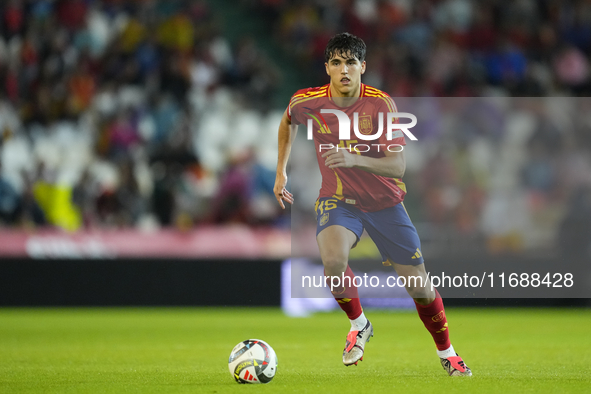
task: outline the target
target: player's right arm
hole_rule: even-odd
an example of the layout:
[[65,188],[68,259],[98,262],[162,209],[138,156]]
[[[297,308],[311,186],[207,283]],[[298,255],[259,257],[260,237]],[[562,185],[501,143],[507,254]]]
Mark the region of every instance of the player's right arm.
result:
[[292,205],[294,201],[293,196],[290,192],[286,190],[287,180],[287,166],[292,144],[297,132],[297,125],[292,123],[288,114],[288,109],[286,109],[281,120],[278,131],[278,160],[274,190],[275,197],[282,208],[285,209],[284,200]]

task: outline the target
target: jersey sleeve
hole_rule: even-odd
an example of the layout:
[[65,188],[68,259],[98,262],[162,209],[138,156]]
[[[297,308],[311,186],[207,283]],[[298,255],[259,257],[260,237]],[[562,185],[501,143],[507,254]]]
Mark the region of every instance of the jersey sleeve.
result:
[[291,99],[290,102],[287,107],[286,109],[287,115],[288,120],[291,122],[292,122],[291,107]]
[[[379,143],[384,144],[390,145],[394,144],[403,146],[406,145],[404,134],[401,129],[394,129],[392,135],[392,140],[387,140],[387,127],[385,126],[382,134],[379,139]],[[391,97],[387,96],[388,97],[382,97],[383,102],[381,104],[380,112],[383,112],[385,116],[388,113],[394,113],[398,112],[395,103]],[[399,124],[399,118],[395,117],[393,120],[393,123]],[[387,117],[385,120],[387,123]]]
[[287,116],[290,122],[294,124],[302,124],[301,117],[298,110],[294,110],[294,105],[302,95],[311,89],[309,88],[307,89],[301,89],[294,93],[294,94],[291,98],[287,108]]

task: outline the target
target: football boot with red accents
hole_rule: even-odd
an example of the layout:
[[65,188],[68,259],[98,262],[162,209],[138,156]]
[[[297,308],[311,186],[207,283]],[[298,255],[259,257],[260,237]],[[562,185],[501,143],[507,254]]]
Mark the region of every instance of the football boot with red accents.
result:
[[460,356],[456,352],[456,356],[445,358],[440,358],[441,364],[449,376],[472,376],[471,370],[464,362]]
[[358,361],[363,361],[363,358],[365,343],[368,342],[373,335],[373,327],[368,320],[364,328],[358,331],[350,331],[347,336],[345,348],[343,352],[343,362],[345,366],[353,365],[357,365]]

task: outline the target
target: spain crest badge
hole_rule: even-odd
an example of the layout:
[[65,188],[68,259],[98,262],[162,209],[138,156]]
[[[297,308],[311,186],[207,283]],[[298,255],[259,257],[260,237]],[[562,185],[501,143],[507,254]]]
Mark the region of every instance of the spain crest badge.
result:
[[371,134],[373,130],[372,119],[370,115],[362,115],[364,116],[359,116],[359,125],[358,123],[359,128],[359,132],[365,135],[367,135]]

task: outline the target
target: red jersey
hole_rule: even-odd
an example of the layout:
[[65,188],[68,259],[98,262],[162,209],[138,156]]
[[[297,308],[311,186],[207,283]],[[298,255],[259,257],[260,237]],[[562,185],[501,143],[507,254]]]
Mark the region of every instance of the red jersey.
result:
[[[299,90],[292,96],[288,109],[288,117],[292,123],[308,126],[308,119],[312,119],[313,138],[322,179],[319,197],[333,197],[367,212],[372,212],[391,207],[403,201],[406,191],[405,186],[401,179],[377,175],[355,168],[339,168],[331,169],[325,165],[325,159],[321,155],[329,150],[330,144],[347,150],[353,154],[359,154],[377,158],[384,157],[386,148],[398,145],[392,151],[401,150],[400,145],[406,145],[404,135],[398,129],[393,135],[394,139],[388,140],[386,131],[387,113],[397,112],[395,104],[390,95],[362,83],[360,98],[346,107],[338,107],[331,96],[330,84],[324,86]],[[338,117],[330,113],[321,113],[321,109],[336,109],[345,113],[351,121],[350,140],[339,140],[339,126]],[[355,126],[360,133],[370,138],[378,133],[381,118],[383,128],[381,136],[374,140],[365,140],[357,137],[354,131]],[[358,125],[354,125],[354,113],[357,113]]]

